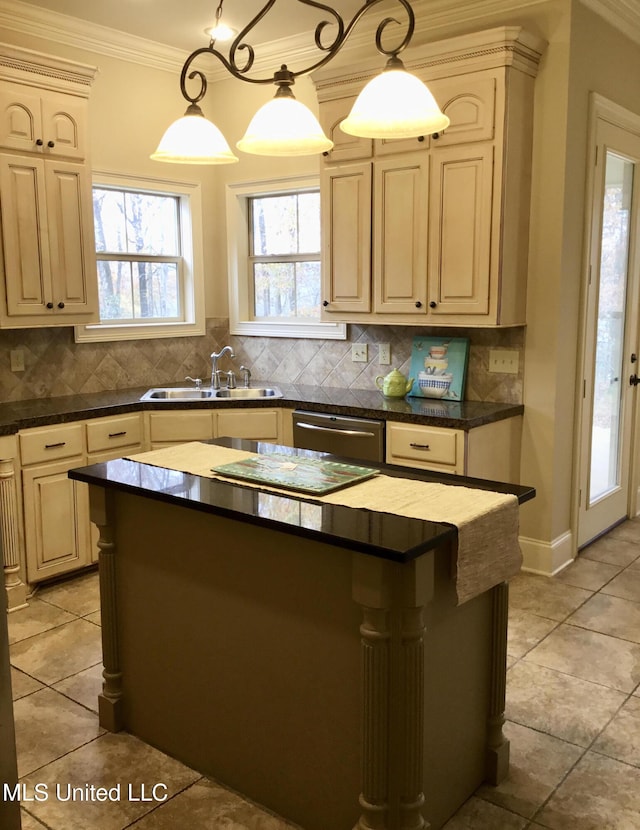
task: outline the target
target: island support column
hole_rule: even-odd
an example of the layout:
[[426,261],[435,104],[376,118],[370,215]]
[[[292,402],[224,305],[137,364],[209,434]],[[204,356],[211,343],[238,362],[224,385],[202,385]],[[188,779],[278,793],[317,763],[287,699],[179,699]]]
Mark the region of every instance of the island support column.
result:
[[430,552],[408,564],[400,565],[365,555],[353,554],[353,598],[362,607],[363,619],[361,627],[362,683],[362,759],[360,804],[363,809],[355,830],[425,830],[429,827],[422,814],[424,803],[423,781],[424,689],[424,609],[433,597],[433,556]]
[[486,783],[496,786],[507,777],[509,769],[510,743],[503,733],[503,726],[505,722],[506,694],[507,631],[508,625],[508,582],[503,582],[492,589],[493,614],[492,627],[491,680],[486,763]]
[[122,707],[122,678],[117,627],[116,572],[115,517],[113,505],[114,497],[113,493],[100,487],[89,486],[90,520],[97,526],[99,533],[98,547],[99,551],[101,617],[102,642],[103,652],[103,689],[98,699],[100,726],[112,732],[120,731],[124,726]]
[[6,607],[9,612],[27,607],[27,587],[22,581],[20,575],[21,546],[20,541],[20,524],[19,520],[14,461],[13,457],[0,457],[0,540],[2,547],[0,559],[3,565],[4,577],[4,589],[6,593]]

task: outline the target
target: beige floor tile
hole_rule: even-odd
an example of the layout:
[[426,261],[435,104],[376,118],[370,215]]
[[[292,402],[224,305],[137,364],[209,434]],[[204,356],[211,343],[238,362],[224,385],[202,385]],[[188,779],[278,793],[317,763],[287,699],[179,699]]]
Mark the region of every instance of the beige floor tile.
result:
[[554,580],[570,585],[593,591],[600,589],[621,571],[622,566],[610,564],[593,560],[579,556],[575,561],[560,573],[554,576]]
[[520,660],[507,674],[506,718],[519,724],[530,727],[582,747],[588,747],[628,697],[623,693],[550,669]]
[[511,608],[509,615],[507,652],[514,657],[521,657],[534,647],[558,625],[557,621],[536,615],[529,612]]
[[45,688],[15,702],[14,711],[19,775],[24,776],[34,771],[97,737],[101,732],[95,715],[86,709],[53,690]]
[[100,606],[98,571],[92,571],[88,574],[75,577],[69,580],[57,583],[41,588],[37,595],[40,600],[79,616],[83,616],[98,610]]
[[618,538],[614,538],[607,535],[589,545],[580,552],[580,557],[620,566],[625,567],[637,560],[640,555],[640,550],[636,542],[631,541]]
[[640,542],[640,522],[636,520],[628,520],[614,527],[607,535],[608,538],[614,540],[620,540],[636,542],[636,543]]
[[[37,781],[46,783],[52,796],[46,801],[33,804],[29,811],[52,830],[121,830],[157,806],[159,801],[140,801],[143,784],[145,797],[153,798],[154,786],[161,784],[166,785],[155,790],[157,798],[172,797],[200,778],[199,774],[126,733],[106,733],[96,740],[68,754],[26,779],[25,783],[31,788]],[[63,800],[67,797],[67,787],[84,787],[87,783],[97,788],[104,787],[111,791],[110,799],[104,802],[88,799]],[[176,826],[175,830],[198,828],[187,821]],[[57,793],[56,785],[62,785],[61,792]]]
[[566,617],[592,596],[592,592],[584,589],[560,583],[551,578],[527,573],[520,573],[510,583],[510,589],[509,593],[510,605],[514,610],[527,611],[536,615],[559,621],[563,621]]
[[98,627],[84,620],[77,619],[58,628],[45,632],[27,640],[16,643],[10,649],[10,661],[12,665],[44,683],[50,685],[56,682],[96,664],[102,660],[101,632]]
[[640,603],[640,570],[635,570],[628,568],[617,576],[602,588],[602,593]]
[[584,752],[581,748],[553,737],[507,721],[504,728],[505,735],[510,739],[510,765],[508,778],[496,787],[484,785],[476,794],[485,799],[525,817],[531,818],[547,799]]
[[99,610],[94,612],[83,617],[85,619],[91,622],[96,625],[101,626],[101,613]]
[[253,804],[245,799],[213,782],[203,779],[144,817],[132,825],[132,830],[172,830],[179,827],[192,827],[201,830],[261,830],[290,830],[293,825]]
[[640,645],[603,634],[568,625],[562,624],[523,658],[527,662],[553,669],[621,691],[630,693],[640,684]]
[[640,827],[640,770],[594,753],[587,753],[570,774],[536,818],[543,826],[558,830],[632,830]]
[[32,816],[24,809],[22,809],[21,814],[22,830],[46,830],[45,825],[44,825]]
[[628,640],[640,644],[640,603],[639,603],[599,593],[591,598],[566,620],[569,624]]
[[14,701],[26,696],[44,687],[40,682],[18,670],[11,666],[11,673],[12,695]]
[[98,713],[98,694],[102,691],[103,669],[102,662],[94,666],[54,684],[53,688],[63,694],[94,712]]
[[444,826],[443,830],[499,830],[521,830],[527,825],[527,820],[491,803],[477,797],[471,797]]
[[73,620],[74,616],[65,611],[34,598],[29,601],[28,607],[8,614],[9,644],[15,643],[57,627]]
[[631,696],[604,731],[597,739],[592,748],[593,750],[629,764],[640,767],[640,698]]

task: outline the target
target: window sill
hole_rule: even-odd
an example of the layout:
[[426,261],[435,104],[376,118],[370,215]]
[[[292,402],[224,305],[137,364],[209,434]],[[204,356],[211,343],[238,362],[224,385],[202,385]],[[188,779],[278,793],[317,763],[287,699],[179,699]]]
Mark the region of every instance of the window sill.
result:
[[149,323],[137,325],[95,325],[75,326],[75,333],[74,338],[76,343],[102,342],[147,339],[154,339],[176,337],[201,336],[206,333],[204,319],[202,322],[190,323]]
[[280,321],[230,321],[230,334],[237,335],[271,337],[338,340],[346,340],[346,323],[288,323]]

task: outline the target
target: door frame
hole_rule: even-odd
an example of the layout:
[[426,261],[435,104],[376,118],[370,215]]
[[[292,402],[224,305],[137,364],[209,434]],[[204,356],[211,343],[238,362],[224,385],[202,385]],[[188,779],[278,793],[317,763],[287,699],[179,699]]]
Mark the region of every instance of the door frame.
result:
[[[588,161],[584,224],[582,278],[579,364],[576,376],[576,427],[574,435],[573,506],[573,534],[577,551],[579,535],[582,466],[582,438],[585,418],[589,418],[589,412],[585,404],[584,390],[588,343],[587,344],[590,276],[592,256],[594,224],[601,206],[594,201],[597,189],[595,156],[597,149],[597,121],[605,121],[640,138],[640,116],[592,91],[589,102],[588,145],[587,157]],[[633,408],[630,421],[632,425],[630,466],[628,474],[629,494],[626,517],[637,516],[640,512],[640,461],[635,458],[640,439],[640,407],[634,395]],[[640,237],[630,240],[630,265],[637,260],[640,247]],[[636,354],[639,347],[636,342]],[[635,248],[635,256],[631,258]],[[582,497],[587,498],[586,492]]]

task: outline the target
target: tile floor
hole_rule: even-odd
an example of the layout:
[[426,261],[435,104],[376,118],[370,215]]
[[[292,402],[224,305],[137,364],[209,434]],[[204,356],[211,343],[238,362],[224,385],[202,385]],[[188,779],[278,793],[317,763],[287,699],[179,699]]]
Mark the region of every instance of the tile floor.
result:
[[[553,579],[521,573],[512,583],[508,655],[507,720],[505,730],[511,741],[510,778],[497,788],[481,787],[446,825],[446,830],[597,830],[640,830],[640,519],[624,523],[587,548],[569,568]],[[120,779],[132,782],[134,799],[158,781],[167,785],[167,801],[153,802],[124,798],[105,802],[51,799],[23,803],[23,830],[183,830],[282,830],[293,827],[131,736],[105,733],[97,724],[97,695],[101,680],[99,599],[96,573],[41,589],[25,610],[9,615],[9,625],[19,773],[30,795],[36,783],[66,783],[89,782],[111,786]]]

